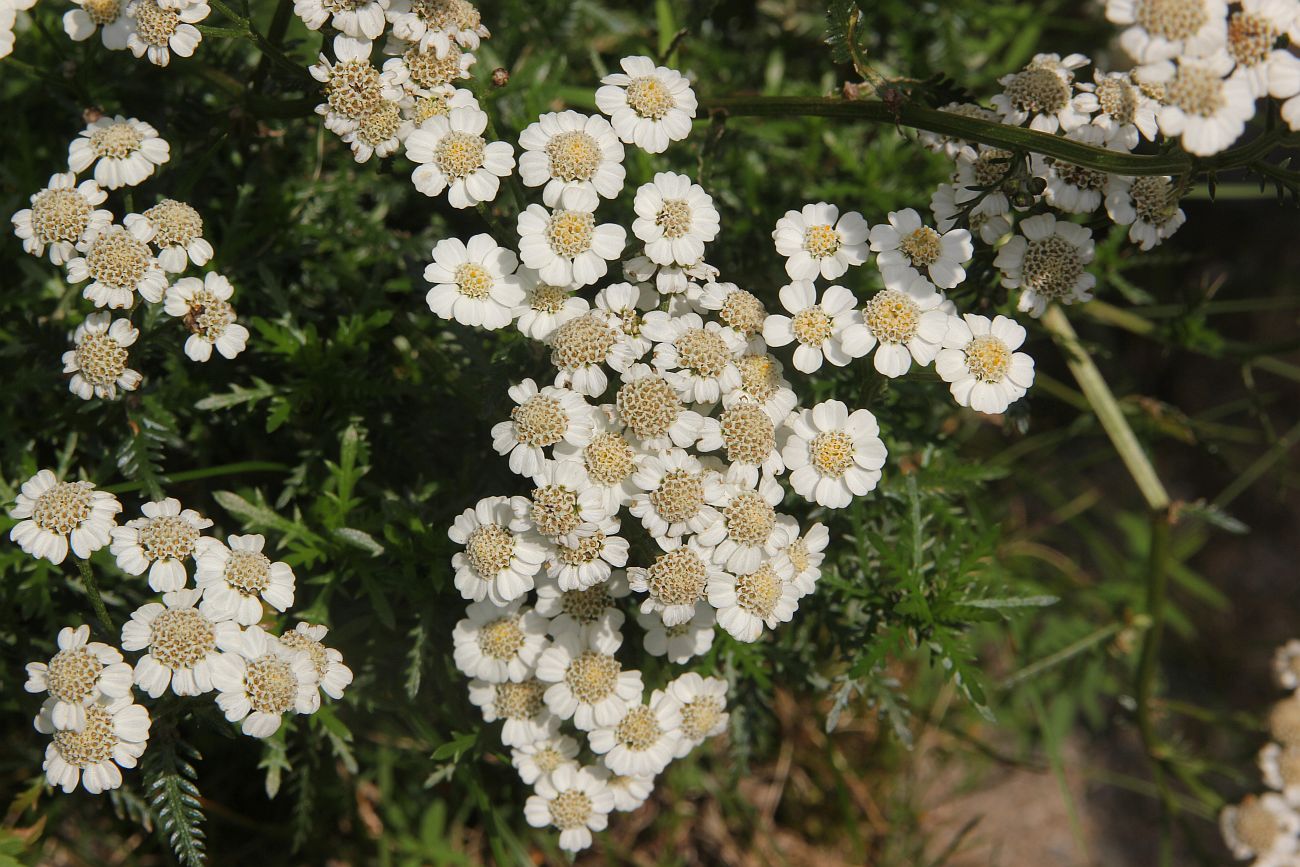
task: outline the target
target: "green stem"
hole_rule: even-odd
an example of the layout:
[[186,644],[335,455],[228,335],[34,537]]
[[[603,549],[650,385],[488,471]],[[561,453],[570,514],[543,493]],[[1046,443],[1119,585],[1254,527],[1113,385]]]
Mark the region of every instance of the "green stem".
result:
[[1092,146],[1056,135],[982,119],[962,116],[908,102],[898,104],[875,100],[853,100],[825,97],[786,97],[737,96],[700,99],[702,113],[721,112],[734,116],[821,116],[892,124],[926,131],[1011,150],[1023,150],[1050,156],[1087,169],[1130,176],[1145,175],[1183,175],[1245,167],[1262,159],[1278,146],[1291,147],[1300,145],[1300,137],[1280,128],[1265,132],[1249,142],[1207,158],[1197,158],[1179,150],[1150,155],[1130,154]]
[[1122,623],[1114,623],[1094,631],[1061,649],[1014,672],[999,683],[999,689],[1006,690],[1038,675],[1077,656],[1091,648],[1108,640],[1127,627]]
[[96,615],[109,634],[116,634],[117,628],[114,620],[109,614],[105,605],[96,579],[90,565],[87,560],[78,559],[77,564],[82,580]]
[[1167,511],[1153,511],[1151,518],[1151,536],[1146,583],[1146,612],[1151,622],[1144,635],[1139,654],[1135,691],[1137,722],[1140,735],[1147,756],[1152,765],[1153,781],[1159,792],[1162,806],[1162,821],[1166,832],[1165,841],[1170,830],[1169,824],[1177,809],[1165,772],[1168,759],[1166,748],[1160,741],[1152,715],[1152,702],[1158,665],[1158,652],[1166,618],[1167,564],[1169,549],[1170,517]]
[[[253,472],[286,472],[290,469],[286,464],[264,461],[246,461],[168,474],[164,477],[168,483],[177,483],[215,477],[227,476]],[[128,482],[100,488],[110,493],[119,494],[143,489],[146,485],[142,482]]]
[[1213,505],[1219,508],[1224,508],[1261,478],[1278,461],[1285,457],[1300,440],[1300,423],[1297,423],[1243,472],[1236,477],[1213,501]]

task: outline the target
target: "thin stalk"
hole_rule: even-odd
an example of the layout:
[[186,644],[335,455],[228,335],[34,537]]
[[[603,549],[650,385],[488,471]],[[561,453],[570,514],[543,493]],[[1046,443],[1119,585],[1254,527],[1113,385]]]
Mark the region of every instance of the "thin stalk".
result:
[[[286,472],[290,469],[286,464],[264,461],[246,461],[167,474],[165,478],[168,483],[176,483],[255,472]],[[117,485],[101,487],[101,489],[114,494],[125,493],[141,489],[145,486],[143,482],[128,482]]]
[[1108,640],[1126,628],[1126,624],[1114,623],[1092,632],[1078,640],[1043,658],[1027,665],[1003,679],[998,685],[999,689],[1006,690],[1038,675],[1079,655],[1084,652]]
[[96,615],[105,629],[111,634],[116,634],[117,628],[114,620],[109,614],[103,601],[99,586],[90,565],[87,560],[78,559],[77,564],[82,580]]
[[1213,501],[1213,505],[1219,508],[1224,508],[1259,480],[1278,461],[1285,457],[1300,440],[1300,424],[1299,422],[1275,442],[1273,446],[1259,457],[1243,472],[1236,477]]
[[1144,749],[1152,766],[1153,782],[1159,793],[1162,806],[1162,863],[1168,863],[1168,844],[1171,833],[1171,821],[1178,808],[1166,776],[1167,752],[1156,731],[1152,711],[1158,662],[1158,654],[1166,617],[1170,517],[1167,511],[1155,511],[1151,517],[1151,535],[1146,582],[1146,612],[1151,622],[1144,634],[1140,650],[1135,689],[1137,723]]

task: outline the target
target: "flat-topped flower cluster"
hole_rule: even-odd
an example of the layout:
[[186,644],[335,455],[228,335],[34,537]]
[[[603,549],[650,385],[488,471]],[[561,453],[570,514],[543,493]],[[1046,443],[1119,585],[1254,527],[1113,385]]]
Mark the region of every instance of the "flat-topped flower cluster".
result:
[[[229,721],[239,723],[244,734],[264,739],[278,731],[286,714],[312,714],[320,707],[320,693],[338,700],[353,677],[338,651],[323,644],[327,627],[303,622],[277,636],[261,624],[294,605],[295,577],[289,565],[269,558],[262,535],[229,536],[225,541],[203,534],[213,522],[171,498],[142,504],[140,515],[119,526],[120,501],[86,481],[59,481],[53,472],[43,469],[25,483],[9,516],[19,521],[9,535],[26,553],[60,565],[70,549],[87,570],[92,553],[108,546],[120,570],[128,576],[147,575],[149,588],[160,596],[136,609],[121,630],[119,646],[91,641],[88,625],[61,629],[54,657],[27,665],[27,692],[48,695],[35,721],[36,730],[51,736],[43,766],[50,784],[71,792],[79,785],[94,794],[122,784],[121,768],[133,768],[146,748],[150,727],[150,712],[135,700],[137,688],[151,698],[215,694],[217,706]],[[122,651],[139,654],[133,665],[125,660]]]

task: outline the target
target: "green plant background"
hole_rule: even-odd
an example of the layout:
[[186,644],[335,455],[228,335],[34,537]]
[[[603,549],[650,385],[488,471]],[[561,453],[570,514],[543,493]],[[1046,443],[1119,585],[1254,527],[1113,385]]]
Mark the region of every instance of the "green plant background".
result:
[[[522,823],[524,796],[493,729],[467,701],[465,680],[450,663],[450,628],[464,613],[451,579],[450,519],[482,496],[521,491],[490,446],[488,428],[507,413],[506,387],[548,369],[540,348],[511,333],[486,334],[435,319],[423,301],[425,260],[440,239],[487,230],[479,213],[456,211],[416,193],[400,158],[359,166],[311,112],[316,94],[305,74],[322,36],[292,20],[281,42],[289,63],[260,59],[257,49],[216,11],[195,57],[162,69],[63,35],[55,0],[42,0],[11,61],[0,62],[0,213],[13,213],[64,164],[66,147],[92,105],[152,122],[172,145],[172,161],[142,186],[109,198],[117,216],[175,196],[200,209],[215,248],[214,266],[236,285],[235,306],[252,331],[249,350],[199,366],[184,357],[180,324],[150,312],[133,363],[146,386],[118,403],[82,403],[67,392],[58,359],[88,306],[54,267],[0,242],[0,355],[6,393],[0,418],[0,499],[41,466],[84,476],[120,492],[128,512],[165,491],[216,520],[216,531],[263,533],[299,576],[295,616],[329,625],[356,678],[344,701],[297,720],[265,745],[239,735],[205,701],[162,701],[145,771],[130,773],[120,794],[43,792],[42,738],[29,727],[39,702],[21,690],[24,662],[46,658],[60,626],[91,621],[73,565],[39,563],[0,545],[0,789],[14,799],[0,829],[0,863],[167,863],[144,780],[157,780],[177,812],[200,810],[212,863],[506,864],[564,860],[549,836]],[[1154,254],[1135,255],[1115,236],[1098,247],[1099,304],[1069,312],[1174,496],[1225,507],[1189,509],[1173,530],[1171,640],[1161,670],[1158,721],[1187,780],[1175,784],[1182,809],[1162,828],[1132,714],[1135,650],[1144,625],[1144,574],[1150,527],[1136,491],[1066,369],[1059,351],[1032,327],[1040,382],[999,425],[955,410],[942,383],[925,373],[887,384],[861,364],[809,378],[790,371],[805,405],[834,396],[879,416],[892,457],[880,491],[830,519],[834,543],[820,590],[773,640],[746,647],[722,637],[702,664],[734,683],[731,734],[674,765],[647,808],[618,818],[585,860],[593,863],[957,863],[985,833],[976,826],[943,829],[927,819],[924,768],[937,762],[960,770],[957,791],[977,787],[1009,768],[1059,778],[1075,849],[1069,856],[1147,865],[1161,835],[1184,859],[1222,860],[1211,821],[1217,801],[1252,788],[1271,647],[1296,633],[1294,471],[1286,459],[1297,437],[1295,212],[1222,178],[1217,202],[1193,193],[1188,227]],[[599,79],[624,55],[672,50],[701,95],[828,95],[856,76],[828,47],[824,5],[796,2],[484,2],[485,41],[471,86],[510,140],[541,111],[588,106]],[[944,160],[907,131],[825,118],[701,118],[688,141],[655,158],[629,149],[629,184],[684,170],[706,186],[723,212],[723,231],[709,258],[724,276],[772,303],[785,277],[768,236],[784,210],[823,198],[875,221],[902,207],[926,208]],[[1093,4],[883,0],[862,5],[862,49],[885,76],[922,79],[941,74],[985,97],[1036,51],[1083,51],[1117,66],[1112,31]],[[93,560],[119,620],[146,598],[144,581],[120,576],[106,550]],[[963,308],[1006,310],[1006,292],[977,267]],[[233,10],[273,37],[271,0]],[[862,298],[878,285],[871,268],[856,269],[846,283]],[[191,766],[202,796],[182,808]],[[510,84],[490,86],[491,70],[506,68]]]

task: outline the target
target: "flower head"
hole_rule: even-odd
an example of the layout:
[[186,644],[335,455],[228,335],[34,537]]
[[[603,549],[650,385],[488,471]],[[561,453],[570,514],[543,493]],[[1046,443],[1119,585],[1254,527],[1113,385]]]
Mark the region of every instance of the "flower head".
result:
[[152,175],[156,167],[168,161],[170,157],[169,145],[151,124],[119,115],[111,118],[103,117],[91,122],[69,146],[69,169],[78,174],[94,165],[94,179],[105,188],[111,190],[126,186],[138,185]]
[[480,203],[494,200],[498,192],[501,178],[510,176],[515,166],[513,147],[507,142],[487,142],[483,135],[488,119],[487,114],[477,108],[464,107],[452,109],[446,116],[434,116],[425,121],[405,139],[407,158],[418,164],[412,175],[412,181],[418,190],[428,196],[438,196],[447,190],[449,203],[455,208],[468,208]]
[[228,279],[216,272],[209,272],[201,279],[193,277],[182,278],[168,288],[164,302],[164,311],[169,315],[183,319],[191,332],[184,345],[186,356],[197,362],[207,362],[211,357],[214,347],[223,358],[232,359],[245,349],[249,335],[248,329],[236,321],[236,312],[229,302],[234,290]]
[[73,334],[74,347],[63,354],[64,374],[72,374],[69,384],[69,391],[86,401],[94,397],[109,400],[116,398],[118,390],[134,391],[142,381],[142,374],[128,367],[128,350],[138,338],[140,332],[126,319],[111,320],[111,313],[105,311],[89,315]]
[[12,218],[15,233],[23,242],[24,249],[32,255],[41,256],[49,248],[49,260],[56,265],[61,265],[74,257],[77,248],[91,235],[97,235],[113,222],[112,212],[98,208],[107,199],[107,194],[96,181],[90,179],[78,183],[73,172],[52,175],[44,188],[30,197],[30,207],[16,212]]
[[612,126],[622,141],[633,144],[649,153],[660,153],[667,149],[670,142],[684,139],[689,135],[692,121],[696,114],[697,100],[687,80],[676,70],[656,65],[649,57],[629,56],[620,61],[623,72],[605,76],[595,98],[599,109],[611,118]]
[[634,207],[637,217],[632,226],[633,233],[646,244],[645,254],[655,264],[687,266],[703,258],[706,243],[713,241],[719,230],[720,218],[711,197],[687,176],[668,172],[656,173],[651,182],[643,185],[637,190]]
[[228,537],[229,547],[216,538],[205,537],[198,540],[196,558],[196,586],[203,590],[205,602],[242,625],[253,625],[261,620],[264,602],[276,611],[285,611],[294,601],[295,580],[292,570],[286,563],[271,560],[263,552],[265,537],[252,534],[242,536],[232,535]]
[[134,703],[128,694],[117,698],[102,697],[84,707],[85,723],[78,729],[57,729],[54,724],[54,699],[48,700],[35,720],[36,731],[53,736],[46,750],[43,766],[49,784],[70,793],[80,784],[88,793],[95,794],[118,788],[122,784],[121,768],[133,768],[146,748],[150,726],[150,718],[147,709]]
[[137,239],[124,226],[97,224],[88,230],[76,250],[81,254],[67,262],[68,280],[74,283],[89,282],[82,295],[99,307],[123,309],[131,307],[136,291],[147,301],[155,303],[161,300],[169,282],[148,246]]
[[559,209],[549,211],[541,205],[533,204],[519,214],[517,226],[520,239],[520,255],[524,263],[538,272],[542,280],[552,284],[585,286],[595,282],[607,273],[608,261],[618,259],[626,243],[626,230],[617,224],[597,224],[591,211]]
[[181,273],[190,262],[197,266],[205,265],[215,254],[211,244],[203,238],[203,221],[196,209],[186,203],[171,199],[163,199],[156,205],[139,214],[128,214],[123,223],[137,240],[153,244],[158,250],[158,261],[161,268],[167,273]]
[[966,278],[963,264],[971,259],[974,250],[968,230],[954,229],[941,233],[923,224],[918,213],[911,208],[889,213],[887,224],[879,224],[870,229],[870,248],[878,253],[877,262],[887,287],[896,289],[909,286],[917,276],[926,276],[939,288],[948,289],[956,287]]
[[842,508],[848,506],[854,496],[862,496],[874,489],[878,483],[887,454],[874,415],[861,408],[852,412],[841,401],[831,400],[801,411],[792,424],[792,433],[781,455],[791,472],[791,485],[800,496],[827,508]]
[[103,697],[111,700],[131,696],[132,668],[117,649],[101,642],[89,642],[90,628],[84,625],[76,628],[66,627],[58,632],[56,654],[45,663],[34,662],[26,665],[28,678],[24,688],[29,693],[49,693],[49,700],[44,708],[53,731],[81,731],[87,723],[87,708]]
[[465,546],[465,550],[454,555],[452,565],[456,574],[454,583],[464,598],[476,601],[487,599],[502,607],[527,593],[534,585],[534,578],[545,559],[545,553],[532,531],[532,527],[526,516],[530,505],[524,497],[487,497],[463,512],[447,533],[454,543]]
[[786,272],[792,280],[814,280],[819,276],[829,280],[837,279],[847,272],[849,267],[863,264],[867,259],[869,226],[860,213],[851,210],[841,216],[836,205],[822,202],[803,206],[801,211],[789,210],[777,223],[772,235],[778,253],[786,258]]
[[128,34],[127,47],[136,58],[147,57],[150,63],[162,67],[168,66],[173,52],[180,57],[191,57],[202,38],[202,34],[195,25],[208,17],[211,9],[204,0],[193,0],[183,3],[166,0],[131,0],[125,13],[134,23]]
[[528,798],[524,810],[528,823],[534,827],[554,827],[560,831],[559,845],[564,851],[577,852],[592,845],[592,831],[603,831],[608,825],[608,813],[614,809],[614,795],[609,789],[604,776],[593,773],[594,769],[580,768],[565,764],[535,781],[536,793]]
[[9,516],[19,522],[10,530],[10,539],[18,544],[23,551],[37,558],[44,558],[57,565],[63,562],[69,549],[79,558],[88,559],[93,552],[109,545],[116,514],[121,511],[121,504],[112,494],[96,490],[92,483],[85,481],[58,481],[51,470],[41,470],[23,484]]
[[547,619],[530,608],[521,608],[521,600],[517,600],[504,607],[499,607],[487,600],[471,603],[466,610],[467,617],[459,621],[453,631],[454,650],[453,657],[458,668],[468,676],[481,679],[490,683],[522,682],[531,677],[540,656],[547,647]]
[[813,373],[820,369],[824,360],[841,367],[847,365],[853,356],[844,349],[843,341],[846,330],[861,321],[861,315],[856,308],[856,299],[848,289],[837,285],[828,286],[819,302],[812,281],[797,280],[781,288],[779,296],[783,308],[792,315],[773,314],[768,316],[763,329],[763,339],[770,345],[779,347],[797,342],[794,354],[794,366],[802,372]]
[[474,235],[468,243],[452,238],[439,241],[432,250],[433,262],[424,269],[424,279],[433,285],[425,297],[432,311],[444,319],[454,319],[462,324],[494,330],[510,325],[515,308],[524,300],[525,294],[516,271],[518,262],[514,253],[497,245],[489,234]]
[[1000,249],[994,263],[1002,272],[1002,286],[1022,289],[1018,309],[1035,317],[1040,316],[1052,301],[1064,304],[1090,300],[1097,278],[1085,268],[1094,257],[1094,245],[1090,230],[1078,224],[1058,219],[1053,214],[1039,214],[1024,220],[1018,226],[1019,232]]
[[950,390],[957,403],[980,412],[994,414],[1005,412],[1009,404],[1022,397],[1033,383],[1034,373],[1033,359],[1025,353],[1017,352],[1026,337],[1025,329],[1013,320],[999,315],[992,320],[975,314],[967,314],[962,318],[951,316],[941,351],[936,356],[935,369],[944,380],[950,383]]
[[122,629],[122,648],[131,651],[146,651],[136,664],[134,672],[135,683],[155,699],[169,688],[177,695],[199,695],[213,690],[213,665],[224,647],[223,642],[239,634],[239,629],[227,613],[205,599],[201,604],[202,590],[188,589],[164,593],[161,602],[150,602],[137,609]]
[[212,683],[218,692],[217,703],[229,722],[240,722],[242,733],[257,738],[267,738],[277,732],[286,713],[311,714],[319,708],[319,675],[309,652],[291,647],[255,625],[223,637],[222,652],[212,664]]
[[519,161],[520,178],[527,187],[543,186],[543,200],[546,206],[593,212],[601,197],[614,199],[623,188],[626,171],[623,165],[624,148],[605,117],[584,115],[574,111],[544,113],[521,133],[519,143],[522,151]]
[[214,522],[191,509],[182,509],[180,502],[172,497],[161,501],[144,503],[141,508],[142,516],[113,529],[111,551],[121,569],[129,575],[139,575],[148,570],[150,589],[164,593],[182,589],[186,585],[187,576],[185,563],[200,551],[201,531],[211,527]]

